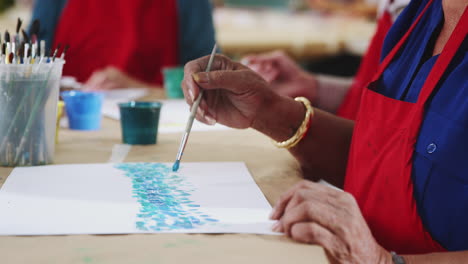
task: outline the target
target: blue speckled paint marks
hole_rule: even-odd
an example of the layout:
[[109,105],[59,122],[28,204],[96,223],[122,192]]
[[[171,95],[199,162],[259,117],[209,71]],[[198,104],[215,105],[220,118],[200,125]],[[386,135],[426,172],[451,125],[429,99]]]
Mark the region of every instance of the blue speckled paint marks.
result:
[[132,179],[133,191],[133,196],[137,199],[141,206],[140,211],[137,216],[138,219],[136,225],[137,229],[144,231],[164,231],[186,229],[192,229],[208,223],[218,222],[219,221],[200,211],[200,205],[193,202],[190,198],[194,188],[186,178],[171,170],[168,166],[158,163],[122,163],[114,166],[126,173],[124,174]]

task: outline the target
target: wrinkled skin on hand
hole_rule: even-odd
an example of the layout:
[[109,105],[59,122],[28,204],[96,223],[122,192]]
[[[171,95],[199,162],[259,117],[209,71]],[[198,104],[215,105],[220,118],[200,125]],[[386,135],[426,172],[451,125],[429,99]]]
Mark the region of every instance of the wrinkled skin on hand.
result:
[[282,195],[273,210],[271,218],[278,221],[273,227],[273,231],[283,232],[294,240],[304,243],[321,245],[324,249],[331,263],[350,264],[368,264],[392,263],[391,255],[376,242],[361,213],[358,204],[351,194],[309,181],[304,180]]
[[271,90],[268,83],[260,76],[242,64],[233,61],[222,55],[216,55],[209,73],[204,72],[208,62],[209,56],[192,61],[186,64],[184,71],[184,79],[182,84],[183,90],[187,103],[191,106],[198,96],[201,88],[205,91],[198,110],[196,118],[200,121],[211,125],[217,122],[230,127],[237,128],[247,128],[252,126],[256,120],[260,110],[265,108],[271,102],[271,98],[276,96]]

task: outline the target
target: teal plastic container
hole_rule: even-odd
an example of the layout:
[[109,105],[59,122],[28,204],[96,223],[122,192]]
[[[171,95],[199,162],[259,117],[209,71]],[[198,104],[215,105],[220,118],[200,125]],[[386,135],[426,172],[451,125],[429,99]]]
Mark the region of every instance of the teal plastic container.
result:
[[166,93],[167,98],[173,99],[177,99],[184,98],[184,96],[181,85],[182,82],[184,77],[184,68],[182,67],[174,67],[172,68],[165,68],[161,71],[163,71],[164,81],[164,86]]
[[162,103],[158,102],[133,102],[121,103],[119,104],[121,119],[122,140],[124,144],[137,145],[149,145],[157,143],[157,139],[159,120]]
[[224,3],[226,6],[241,7],[263,7],[282,8],[288,8],[292,1],[288,0],[225,0]]

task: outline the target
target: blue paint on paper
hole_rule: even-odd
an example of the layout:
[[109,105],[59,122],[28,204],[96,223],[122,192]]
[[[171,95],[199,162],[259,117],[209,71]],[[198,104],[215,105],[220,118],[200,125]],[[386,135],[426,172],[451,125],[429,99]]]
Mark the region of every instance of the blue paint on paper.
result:
[[189,199],[195,189],[186,178],[171,170],[168,166],[158,163],[122,163],[115,166],[118,169],[124,171],[126,176],[132,178],[133,192],[133,196],[137,199],[140,204],[140,211],[137,215],[136,229],[143,231],[164,231],[186,229],[192,229],[209,223],[218,222],[218,220],[204,213],[200,209],[200,205]]

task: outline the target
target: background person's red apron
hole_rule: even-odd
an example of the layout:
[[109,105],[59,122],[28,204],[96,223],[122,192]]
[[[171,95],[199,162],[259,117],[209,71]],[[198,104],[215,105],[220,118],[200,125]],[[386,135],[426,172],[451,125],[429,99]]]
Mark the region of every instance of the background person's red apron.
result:
[[[464,14],[436,62],[427,78],[416,103],[412,103],[391,99],[369,89],[363,91],[361,105],[356,123],[351,147],[345,184],[345,190],[354,195],[373,234],[379,243],[387,249],[404,254],[412,254],[444,251],[444,248],[434,241],[423,225],[417,210],[416,203],[413,195],[412,166],[414,149],[424,115],[425,104],[434,90],[454,55],[466,36],[468,29],[468,13],[466,9]],[[433,1],[431,0],[423,11],[405,35],[385,59],[373,80],[375,83],[403,45],[419,20]]]
[[58,43],[70,45],[70,49],[66,56],[66,63],[64,67],[64,74],[76,77],[80,82],[85,82],[94,71],[103,69],[108,66],[114,66],[129,74],[133,77],[149,83],[158,84],[162,83],[161,68],[165,66],[175,66],[178,62],[178,16],[176,0],[69,0],[62,14],[57,27],[53,47],[56,47]]
[[353,120],[355,120],[359,109],[361,95],[366,85],[370,82],[377,71],[380,63],[382,47],[386,36],[393,23],[392,16],[389,12],[388,7],[393,0],[389,0],[387,6],[378,20],[376,31],[370,43],[366,53],[362,60],[358,71],[349,90],[344,99],[337,112],[338,116]]

